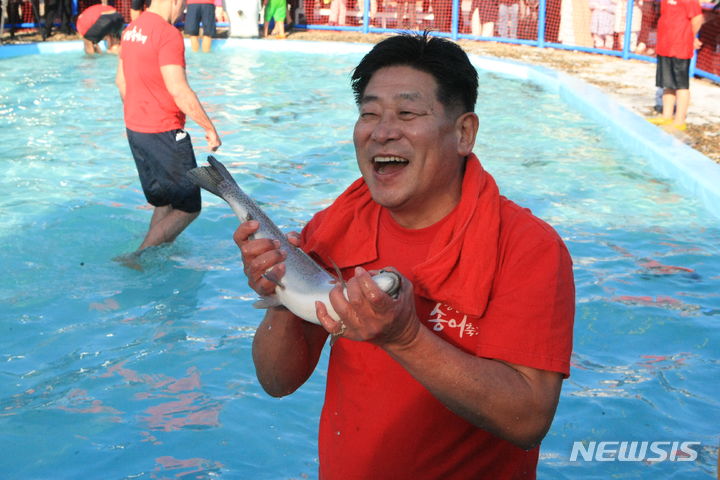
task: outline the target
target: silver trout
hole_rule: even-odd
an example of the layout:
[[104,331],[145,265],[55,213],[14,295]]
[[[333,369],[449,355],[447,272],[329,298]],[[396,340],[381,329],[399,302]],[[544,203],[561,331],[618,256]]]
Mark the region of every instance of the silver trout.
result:
[[[252,220],[258,221],[260,227],[252,237],[257,238],[270,238],[280,242],[280,247],[287,255],[285,261],[285,273],[282,279],[274,279],[270,276],[265,277],[276,283],[275,294],[269,297],[265,297],[255,304],[256,308],[267,308],[273,306],[283,305],[300,318],[319,325],[314,304],[318,300],[325,304],[331,317],[336,320],[340,320],[329,300],[329,293],[342,278],[335,278],[303,251],[289,243],[286,237],[275,224],[249,196],[245,194],[222,163],[208,155],[208,165],[192,169],[188,173],[189,178],[200,187],[218,196],[227,202],[241,222]],[[383,271],[372,277],[381,290],[392,296],[396,296],[400,288],[400,278],[396,273],[389,271]]]

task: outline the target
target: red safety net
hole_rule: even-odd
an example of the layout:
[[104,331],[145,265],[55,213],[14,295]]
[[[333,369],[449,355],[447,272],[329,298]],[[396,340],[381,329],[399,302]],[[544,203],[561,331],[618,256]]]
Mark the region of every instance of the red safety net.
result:
[[[451,32],[452,4],[451,0],[370,0],[369,5],[369,12],[370,26],[378,28],[413,30],[431,29],[435,31]],[[302,6],[307,24],[316,24],[334,26],[358,26],[364,24],[365,6],[363,0],[306,0]]]
[[6,22],[10,24],[31,23],[35,23],[35,17],[33,10],[32,3],[29,1],[9,0],[6,13],[7,15]]
[[539,1],[533,0],[520,2],[519,0],[471,0],[473,1],[460,3],[459,33],[483,37],[497,37],[509,39],[516,39],[533,40],[537,39],[538,25],[538,13]]
[[22,23],[35,23],[35,16],[33,12],[32,3],[29,1],[25,1],[23,2],[14,2],[20,6],[22,14]]
[[[11,0],[8,2],[6,23],[10,25],[27,24],[37,24],[49,22],[57,23],[61,21],[61,17],[56,14],[56,6],[63,1],[68,11],[71,14],[72,3],[68,0],[62,0],[46,1],[42,3],[36,0],[34,10],[33,2],[29,0]],[[126,22],[130,23],[130,12],[131,0],[115,0],[114,6],[124,18]],[[77,5],[77,12],[78,14],[90,6],[101,3],[101,0],[78,0]]]
[[[545,32],[545,42],[555,43],[602,50],[623,50],[626,39],[629,44],[629,52],[652,55],[655,42],[655,28],[659,14],[659,2],[648,0],[633,0],[629,6],[626,0],[547,0],[547,16]],[[627,22],[629,9],[630,21]]]
[[[457,33],[483,37],[495,37],[518,38],[531,40],[537,37],[538,1],[502,0],[463,0],[458,4],[457,21]],[[453,5],[451,0],[371,0],[369,7],[370,27],[409,30],[430,30],[448,33],[452,32]],[[302,6],[306,23],[310,25],[349,26],[358,26],[363,24],[365,9],[364,2],[355,0],[306,0]]]
[[[660,5],[660,0],[630,0],[630,6],[627,0],[546,0],[545,30],[542,40],[546,45],[558,44],[601,52],[610,50],[641,55],[654,56]],[[346,27],[358,27],[364,24],[365,9],[369,7],[368,16],[370,27],[407,30],[429,30],[452,33],[453,4],[451,0],[371,0],[367,6],[363,0],[306,0],[299,3],[301,24]],[[457,35],[493,39],[538,41],[539,0],[460,0],[457,9]],[[698,36],[704,44],[698,52],[697,69],[714,74],[720,74],[720,13],[706,6],[703,10],[705,22]]]
[[709,73],[716,75],[720,75],[720,10],[713,11],[705,10],[704,13],[705,21],[699,33],[699,39],[703,43],[697,55],[697,68]]

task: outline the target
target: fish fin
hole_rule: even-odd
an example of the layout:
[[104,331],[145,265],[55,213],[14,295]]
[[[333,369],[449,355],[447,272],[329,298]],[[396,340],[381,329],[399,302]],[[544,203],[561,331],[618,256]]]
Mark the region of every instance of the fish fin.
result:
[[210,165],[194,168],[187,172],[188,178],[196,185],[224,199],[221,187],[223,183],[227,182],[226,185],[237,185],[234,179],[222,163],[216,160],[214,156],[210,155],[207,159]]
[[252,307],[259,309],[265,309],[282,305],[275,294],[270,296],[264,296],[254,303]]
[[282,283],[280,278],[275,275],[273,271],[266,271],[262,276],[262,277],[278,286],[279,287],[283,289],[285,289],[285,287]]
[[335,271],[338,278],[338,280],[342,286],[345,291],[347,287],[347,286],[342,275],[341,269],[339,267],[336,263],[332,258],[328,258],[331,263]]

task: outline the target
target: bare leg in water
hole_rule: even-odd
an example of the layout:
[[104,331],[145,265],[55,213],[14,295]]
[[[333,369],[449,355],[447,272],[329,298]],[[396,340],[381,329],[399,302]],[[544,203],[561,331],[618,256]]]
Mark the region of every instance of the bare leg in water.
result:
[[174,208],[169,206],[155,207],[149,229],[144,240],[138,249],[137,253],[149,247],[171,242],[198,216],[200,212],[189,213]]
[[145,249],[167,243],[173,242],[182,231],[198,216],[200,212],[189,213],[174,208],[169,205],[167,206],[155,207],[153,213],[149,229],[142,243],[136,251],[131,254],[118,257],[115,259],[127,267],[137,270],[142,270],[142,266],[138,263],[138,259]]

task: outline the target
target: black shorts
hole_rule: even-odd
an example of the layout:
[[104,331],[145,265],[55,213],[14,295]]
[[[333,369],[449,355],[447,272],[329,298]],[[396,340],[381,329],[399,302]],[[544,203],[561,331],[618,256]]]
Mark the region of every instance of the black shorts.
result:
[[673,57],[666,57],[657,55],[656,86],[660,88],[673,90],[684,89],[689,89],[689,77],[690,59],[681,59]]
[[140,133],[127,129],[127,135],[145,197],[150,204],[157,207],[170,205],[174,208],[189,213],[199,212],[201,208],[201,200],[200,189],[189,180],[186,173],[197,165],[189,133],[181,129],[158,133]]
[[100,15],[96,21],[88,30],[83,37],[95,44],[96,44],[103,40],[108,35],[117,39],[120,39],[120,35],[124,27],[124,19],[117,11],[112,13],[104,14]]
[[213,4],[188,4],[185,17],[184,33],[190,36],[197,36],[199,33],[200,23],[202,23],[203,29],[203,36],[213,37],[216,32],[215,7]]

